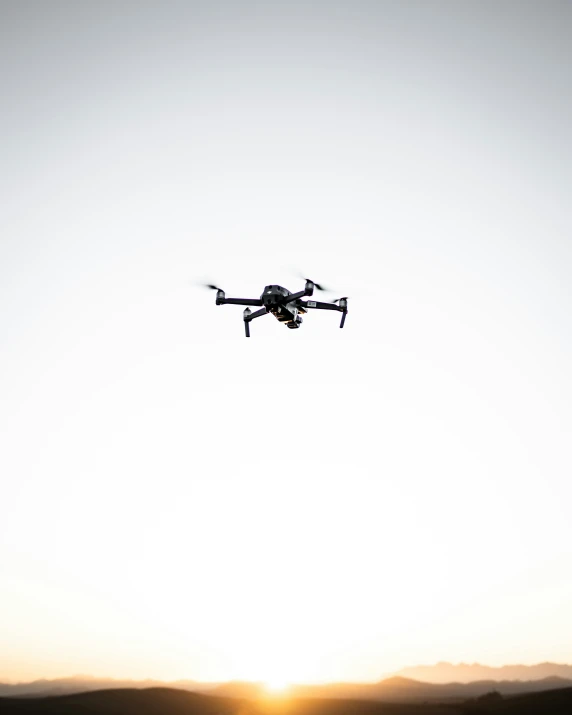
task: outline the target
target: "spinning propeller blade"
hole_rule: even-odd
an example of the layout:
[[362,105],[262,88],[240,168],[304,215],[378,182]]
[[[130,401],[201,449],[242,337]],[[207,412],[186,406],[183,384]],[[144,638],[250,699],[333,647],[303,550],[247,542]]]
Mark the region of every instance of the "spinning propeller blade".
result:
[[327,288],[306,277],[303,277],[305,281],[309,281],[313,284],[315,288],[321,291],[325,291],[328,289]]

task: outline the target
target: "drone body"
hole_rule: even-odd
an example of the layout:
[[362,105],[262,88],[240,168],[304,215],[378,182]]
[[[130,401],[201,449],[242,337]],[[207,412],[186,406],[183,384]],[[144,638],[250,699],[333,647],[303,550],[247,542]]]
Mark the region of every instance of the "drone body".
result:
[[[307,313],[308,309],[333,310],[343,313],[339,328],[343,328],[347,312],[347,297],[341,298],[331,303],[300,300],[304,297],[311,297],[315,288],[323,290],[319,285],[306,278],[306,284],[304,290],[294,293],[279,285],[266,285],[259,299],[226,298],[224,291],[216,286],[209,284],[208,287],[217,291],[216,300],[217,305],[231,304],[247,306],[243,313],[246,337],[250,337],[249,325],[252,320],[267,314],[273,314],[279,322],[284,323],[289,329],[298,329],[302,323],[302,315]],[[262,308],[253,313],[248,306],[258,306]]]

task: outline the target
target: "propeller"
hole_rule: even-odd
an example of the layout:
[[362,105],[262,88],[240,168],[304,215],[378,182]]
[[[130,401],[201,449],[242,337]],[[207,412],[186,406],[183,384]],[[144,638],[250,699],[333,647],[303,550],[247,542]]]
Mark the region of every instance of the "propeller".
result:
[[305,281],[309,281],[313,284],[315,288],[321,291],[325,291],[329,290],[325,287],[317,283],[311,279],[303,277]]
[[337,303],[343,300],[348,300],[348,299],[347,295],[346,297],[342,297],[331,301],[333,303]]
[[216,304],[219,305],[223,304],[225,299],[225,294],[224,290],[213,284],[209,283],[199,283],[198,285],[204,289],[214,290],[217,292],[216,299]]

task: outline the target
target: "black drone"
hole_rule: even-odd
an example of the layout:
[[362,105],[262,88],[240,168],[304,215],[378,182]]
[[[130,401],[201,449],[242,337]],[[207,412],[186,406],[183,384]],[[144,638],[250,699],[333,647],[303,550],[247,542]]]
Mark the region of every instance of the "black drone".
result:
[[322,291],[324,287],[306,278],[306,282],[304,290],[294,293],[279,285],[267,285],[259,299],[235,298],[226,298],[223,290],[212,284],[206,284],[206,287],[217,291],[216,298],[216,305],[228,304],[250,306],[261,306],[260,310],[253,312],[247,306],[243,313],[246,337],[250,337],[249,323],[256,318],[263,316],[269,313],[275,316],[279,322],[285,323],[288,328],[293,329],[299,328],[303,321],[302,317],[309,309],[332,310],[342,313],[340,328],[344,327],[347,311],[347,297],[343,297],[329,303],[314,301],[302,301],[302,297],[311,297],[315,288]]

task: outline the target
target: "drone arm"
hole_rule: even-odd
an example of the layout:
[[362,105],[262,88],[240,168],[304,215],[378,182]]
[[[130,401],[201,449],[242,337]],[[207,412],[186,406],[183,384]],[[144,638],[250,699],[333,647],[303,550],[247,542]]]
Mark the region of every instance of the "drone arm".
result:
[[343,313],[339,327],[342,328],[344,327],[345,321],[347,314],[347,302],[345,302],[341,305],[337,305],[333,303],[327,303],[316,301],[299,301],[305,309],[311,309],[334,310]]
[[247,314],[244,318],[245,322],[249,322],[256,318],[260,317],[267,314],[267,312],[268,312],[266,308],[262,308],[262,309],[250,314]]
[[284,304],[286,304],[304,297],[308,297],[313,295],[314,285],[311,281],[307,281],[306,285],[304,290],[285,296],[282,302]]
[[285,296],[283,300],[282,301],[283,304],[286,304],[308,295],[308,293],[304,290],[305,291],[300,291],[296,293]]
[[244,322],[245,328],[245,333],[246,337],[250,337],[250,332],[249,323],[254,319],[260,317],[267,314],[266,307],[251,314],[248,307],[243,313]]
[[230,304],[236,305],[255,306],[263,306],[263,302],[259,299],[233,298],[224,298],[220,299],[217,299],[217,305]]
[[300,301],[302,305],[305,309],[313,309],[332,310],[342,312],[345,310],[334,303],[328,303],[316,301]]

